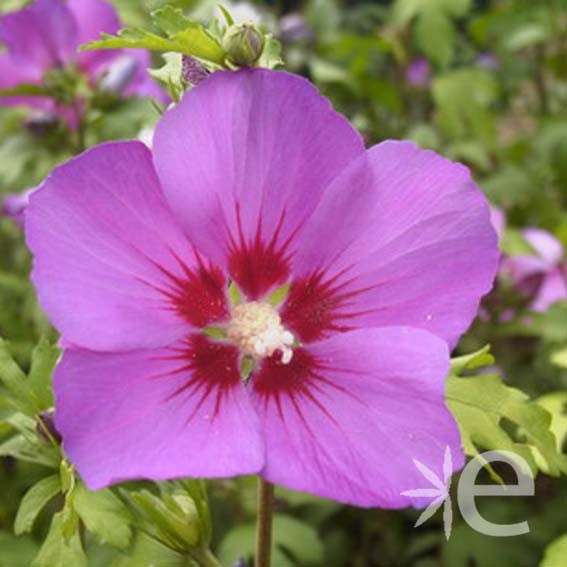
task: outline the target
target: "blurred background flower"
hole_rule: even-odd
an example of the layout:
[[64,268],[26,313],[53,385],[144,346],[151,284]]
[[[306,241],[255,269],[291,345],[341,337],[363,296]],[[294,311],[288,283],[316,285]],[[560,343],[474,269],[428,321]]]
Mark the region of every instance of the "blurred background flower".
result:
[[114,8],[104,0],[35,0],[18,11],[10,12],[0,17],[0,40],[8,51],[0,55],[0,91],[14,91],[9,95],[0,93],[0,104],[11,105],[23,105],[42,110],[47,114],[58,115],[76,128],[84,110],[81,81],[86,80],[90,86],[100,85],[102,89],[116,94],[150,96],[165,99],[165,94],[151,78],[146,71],[150,64],[149,53],[141,50],[121,50],[78,53],[79,46],[97,39],[102,32],[115,33],[121,28],[121,23]]

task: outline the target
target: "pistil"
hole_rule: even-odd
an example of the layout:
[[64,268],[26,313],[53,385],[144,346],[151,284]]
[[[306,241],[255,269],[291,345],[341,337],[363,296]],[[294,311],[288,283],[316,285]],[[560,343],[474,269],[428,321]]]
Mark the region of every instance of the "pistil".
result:
[[244,355],[249,356],[256,360],[272,356],[276,351],[281,351],[281,362],[286,365],[291,361],[293,354],[292,346],[294,342],[294,336],[283,327],[279,313],[270,304],[261,302],[248,302],[236,306],[233,310],[232,319],[227,332],[228,339],[239,348]]

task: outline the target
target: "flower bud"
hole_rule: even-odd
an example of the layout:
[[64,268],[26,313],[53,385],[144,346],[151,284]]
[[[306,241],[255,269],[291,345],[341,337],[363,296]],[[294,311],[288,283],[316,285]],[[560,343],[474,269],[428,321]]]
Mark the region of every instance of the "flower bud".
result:
[[262,54],[264,47],[264,36],[252,22],[234,25],[230,28],[223,41],[223,46],[227,53],[228,59],[233,63],[242,67],[252,66],[258,61]]
[[184,80],[189,83],[195,85],[208,77],[209,73],[205,67],[201,64],[199,60],[192,56],[188,55],[183,55],[182,60],[182,75]]
[[42,137],[56,129],[59,123],[59,118],[53,112],[39,111],[34,112],[25,120],[24,124],[28,131],[35,136]]
[[118,94],[122,92],[132,81],[138,71],[139,63],[135,58],[128,55],[119,58],[110,65],[101,81],[101,86],[102,90]]

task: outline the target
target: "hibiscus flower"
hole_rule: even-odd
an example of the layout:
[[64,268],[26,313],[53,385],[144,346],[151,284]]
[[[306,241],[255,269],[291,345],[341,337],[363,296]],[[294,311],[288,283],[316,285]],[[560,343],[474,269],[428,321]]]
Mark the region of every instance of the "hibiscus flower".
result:
[[[91,86],[101,83],[109,90],[118,91],[124,95],[153,96],[163,100],[164,93],[145,71],[151,65],[148,51],[138,50],[119,50],[78,53],[78,47],[97,39],[102,31],[113,35],[122,27],[117,14],[113,7],[103,0],[36,0],[28,6],[0,17],[0,41],[8,50],[0,55],[0,89],[5,90],[15,89],[23,85],[44,87],[53,83],[67,72],[78,72],[86,76]],[[80,109],[80,101],[61,101],[54,97],[24,94],[20,95],[0,97],[0,105],[24,105],[62,117],[73,125],[77,122]]]
[[31,199],[26,219],[27,241],[35,257],[33,277],[42,305],[64,337],[65,352],[55,374],[56,420],[67,454],[92,490],[133,478],[221,477],[257,473],[273,483],[362,506],[402,507],[422,503],[400,493],[422,483],[414,458],[441,476],[444,450],[450,447],[455,469],[464,463],[459,430],[445,403],[445,382],[449,367],[449,352],[475,316],[481,297],[490,290],[499,256],[487,202],[470,177],[467,168],[405,142],[386,141],[366,151],[359,135],[306,80],[284,72],[251,69],[215,73],[192,89],[158,124],[152,151],[139,142],[109,143],[91,150],[56,169]]

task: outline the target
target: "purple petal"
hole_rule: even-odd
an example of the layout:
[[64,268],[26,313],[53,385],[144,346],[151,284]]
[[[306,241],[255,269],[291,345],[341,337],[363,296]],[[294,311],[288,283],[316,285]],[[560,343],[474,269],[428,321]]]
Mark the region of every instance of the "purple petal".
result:
[[490,209],[490,216],[491,222],[499,238],[501,238],[503,234],[506,227],[506,216],[503,210],[497,207],[491,206]]
[[285,280],[289,271],[288,260],[290,250],[305,221],[313,211],[330,181],[356,156],[364,152],[361,139],[344,118],[333,111],[329,104],[305,79],[283,72],[253,69],[236,72],[217,72],[187,93],[179,105],[167,113],[157,127],[154,142],[155,164],[166,194],[191,240],[219,265],[229,267],[232,277],[249,297],[258,297]]
[[535,228],[528,228],[523,231],[524,237],[540,258],[549,266],[554,266],[561,260],[564,254],[563,246],[560,241],[547,231]]
[[24,227],[25,212],[27,208],[31,194],[35,192],[38,188],[31,188],[18,194],[14,193],[5,196],[2,205],[2,214],[10,218],[20,226]]
[[515,284],[521,284],[522,281],[533,276],[543,275],[549,268],[547,262],[540,258],[534,255],[523,255],[519,256],[511,256],[504,259],[502,263],[502,273],[506,274],[513,280]]
[[[11,89],[23,84],[40,84],[41,80],[33,69],[16,61],[11,54],[0,54],[0,89]],[[50,111],[54,109],[55,104],[51,99],[42,97],[30,96],[13,96],[9,97],[0,97],[0,105],[7,106],[27,106],[45,111]]]
[[432,152],[421,150],[411,143],[389,141],[376,146],[350,167],[330,188],[300,239],[293,267],[293,281],[290,292],[291,299],[284,308],[284,319],[303,340],[315,340],[334,330],[345,330],[367,326],[409,325],[425,329],[445,339],[453,346],[475,317],[481,297],[491,289],[499,258],[496,234],[490,222],[488,203],[471,179],[467,169]]
[[170,102],[170,98],[167,94],[149,74],[147,69],[151,67],[151,58],[149,52],[136,49],[113,50],[111,59],[101,60],[89,70],[89,74],[96,81],[100,80],[100,85],[102,89],[128,96],[152,97],[164,103]]
[[[77,23],[78,29],[77,47],[89,43],[99,38],[101,33],[116,34],[122,26],[118,14],[111,4],[103,0],[69,0],[68,5]],[[94,76],[100,66],[115,58],[122,50],[97,50],[77,53],[77,58],[82,68]]]
[[[95,80],[104,74],[110,72],[118,66],[124,67],[125,62],[134,68],[127,81],[115,90],[126,95],[151,96],[163,102],[170,100],[167,95],[149,75],[146,70],[151,66],[151,58],[148,51],[136,49],[119,49],[117,50],[102,50],[82,52],[76,55],[81,67]],[[98,39],[101,33],[116,34],[122,26],[118,14],[111,4],[103,0],[70,0],[69,7],[73,13],[78,25],[78,44],[82,45]]]
[[38,79],[49,69],[64,64],[73,56],[77,43],[77,29],[75,20],[65,3],[60,0],[36,0],[22,10],[4,15],[0,19],[0,39],[7,47],[16,62],[28,73]]
[[258,472],[263,465],[264,454],[259,423],[240,378],[236,349],[232,347],[210,342],[201,334],[166,348],[149,351],[144,350],[118,354],[71,350],[65,352],[62,363],[56,369],[54,384],[56,399],[56,426],[62,435],[65,450],[88,486],[94,490],[128,479],[143,478],[157,480],[185,477],[224,477]]
[[87,152],[56,169],[30,201],[26,219],[27,240],[36,260],[32,276],[42,304],[54,324],[72,344],[96,350],[117,350],[162,346],[183,335],[191,325],[203,326],[214,320],[226,318],[224,277],[197,257],[179,228],[165,201],[147,148],[140,142],[107,143]]
[[6,53],[0,54],[0,89],[4,90],[13,88],[23,83],[37,83],[37,79],[34,73],[14,60],[13,55]]
[[442,479],[445,448],[450,447],[455,470],[465,463],[458,428],[444,401],[445,382],[449,364],[448,349],[444,342],[427,332],[409,328],[381,328],[338,334],[329,339],[295,351],[291,361],[287,366],[269,359],[258,374],[252,377],[253,401],[264,425],[266,445],[266,466],[262,474],[266,479],[289,488],[357,505],[393,508],[424,504],[423,499],[417,500],[401,494],[405,491],[431,487],[415,466],[414,460],[420,461]]
[[431,76],[431,67],[429,61],[424,58],[417,58],[410,62],[406,70],[406,79],[409,85],[420,87],[425,87],[429,84]]
[[121,23],[119,17],[115,9],[109,2],[102,0],[68,0],[68,7],[73,14],[77,23],[78,29],[78,44],[85,44],[98,39],[101,33],[115,34],[121,29]]
[[567,301],[567,264],[555,268],[550,271],[544,276],[537,292],[536,296],[530,306],[532,310],[540,312],[547,311],[552,304],[561,301]]
[[148,51],[136,49],[127,49],[122,51],[124,56],[133,58],[137,64],[137,69],[131,81],[126,87],[124,91],[125,95],[145,97],[151,97],[163,103],[167,103],[171,100],[169,96],[159,84],[149,75],[148,70],[152,65],[151,56]]

